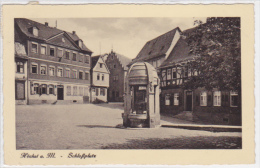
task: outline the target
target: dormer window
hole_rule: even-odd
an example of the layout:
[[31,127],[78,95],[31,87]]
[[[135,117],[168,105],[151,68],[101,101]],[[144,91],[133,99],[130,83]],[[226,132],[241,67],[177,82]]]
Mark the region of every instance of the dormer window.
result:
[[78,40],[78,45],[81,49],[83,45],[83,44],[82,40]]
[[37,27],[33,27],[32,30],[32,32],[34,36],[38,36],[38,28]]

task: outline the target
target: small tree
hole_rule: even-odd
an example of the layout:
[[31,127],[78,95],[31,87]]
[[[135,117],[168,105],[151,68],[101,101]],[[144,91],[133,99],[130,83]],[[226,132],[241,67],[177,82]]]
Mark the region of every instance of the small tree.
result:
[[[206,23],[201,24],[192,30],[194,31],[184,32],[184,34],[187,38],[188,43],[190,47],[190,54],[195,55],[195,59],[188,65],[190,68],[198,70],[199,74],[200,75],[191,77],[183,86],[184,88],[189,89],[194,89],[200,87],[204,87],[209,90],[213,88],[218,88],[221,90],[237,90],[240,94],[241,86],[241,50],[240,27],[240,18],[231,18],[226,17],[224,18],[208,18]],[[194,21],[197,23],[202,23],[198,21]]]

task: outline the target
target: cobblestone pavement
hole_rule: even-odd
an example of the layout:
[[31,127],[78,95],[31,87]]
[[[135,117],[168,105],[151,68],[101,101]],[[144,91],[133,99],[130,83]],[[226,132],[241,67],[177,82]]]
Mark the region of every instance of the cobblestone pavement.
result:
[[116,128],[116,126],[122,124],[121,114],[123,111],[122,103],[111,103],[98,105],[90,104],[51,105],[16,105],[16,139],[17,149],[103,149],[101,148],[110,149],[124,149],[128,148],[143,149],[161,149],[165,148],[174,149],[184,149],[221,148],[241,148],[241,140],[242,134],[238,132],[220,132],[216,133],[205,131],[179,129],[177,128],[163,128],[163,127],[152,129],[131,129]]

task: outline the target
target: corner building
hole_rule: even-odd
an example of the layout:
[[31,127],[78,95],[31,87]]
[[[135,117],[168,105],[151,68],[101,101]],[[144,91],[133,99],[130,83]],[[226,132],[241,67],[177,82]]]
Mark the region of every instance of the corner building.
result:
[[[47,22],[43,24],[27,19],[20,19],[15,19],[15,47],[16,57],[15,61],[16,67],[16,75],[24,74],[23,80],[25,81],[23,85],[19,84],[20,96],[23,90],[24,92],[24,104],[35,104],[50,103],[54,104],[59,103],[87,103],[90,99],[90,74],[91,58],[92,51],[87,48],[83,42],[77,35],[74,30],[72,33],[60,30],[54,27],[50,27]],[[17,104],[22,100],[16,100]],[[18,91],[16,88],[16,95]]]

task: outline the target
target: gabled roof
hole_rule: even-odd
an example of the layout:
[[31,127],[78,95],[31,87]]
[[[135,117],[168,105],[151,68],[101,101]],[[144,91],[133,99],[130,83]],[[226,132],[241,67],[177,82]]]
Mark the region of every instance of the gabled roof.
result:
[[[69,35],[69,36],[75,44],[75,42],[80,39],[79,38],[76,34],[73,34],[69,32],[63,31],[59,29],[53,27],[47,26],[43,24],[27,19],[23,18],[17,18],[16,17],[15,22],[18,26],[22,32],[23,33],[28,37],[34,38],[46,41],[46,40],[59,34],[63,32],[64,32]],[[34,36],[30,31],[29,33],[29,29],[33,27],[37,27],[39,29],[38,36]],[[83,46],[81,50],[87,51],[92,53],[92,51],[87,48],[83,42]]]
[[96,64],[98,61],[100,57],[100,55],[96,56],[92,56],[91,59],[91,66],[93,69],[96,65]]
[[148,60],[149,59],[161,56],[164,56],[170,47],[173,39],[177,31],[181,32],[181,31],[178,26],[177,28],[174,29],[153,39],[147,42],[139,53],[135,59],[133,59],[133,63],[135,62]]
[[188,29],[184,31],[182,37],[180,37],[178,41],[168,57],[160,66],[160,68],[165,67],[171,66],[177,63],[190,60],[194,58],[195,56],[190,53],[190,46],[189,46],[187,41],[191,32],[196,31],[197,27],[193,27],[195,28]]
[[113,51],[110,51],[112,52],[108,54],[111,55],[113,54],[118,60],[122,66],[124,70],[128,70],[128,69],[127,65],[133,60],[121,54],[119,54]]

